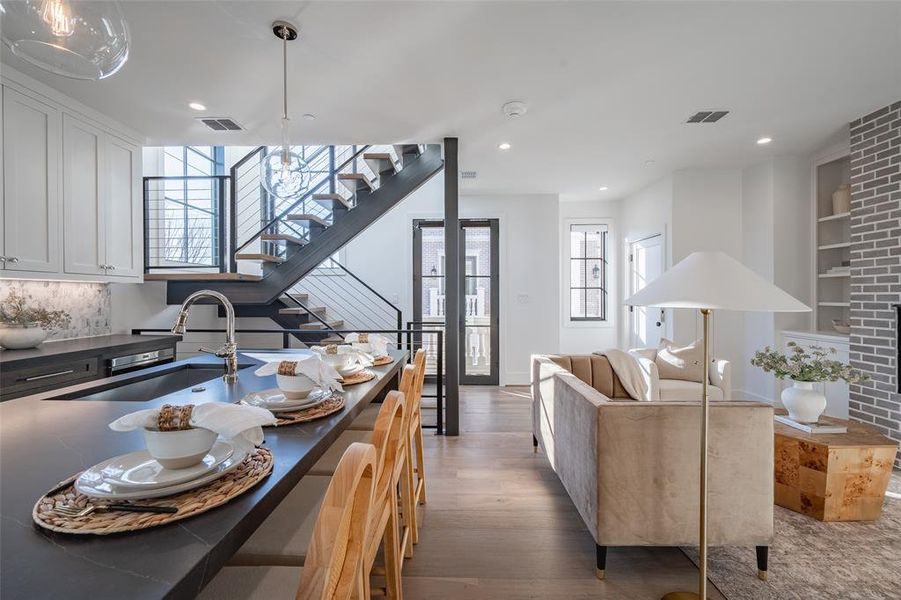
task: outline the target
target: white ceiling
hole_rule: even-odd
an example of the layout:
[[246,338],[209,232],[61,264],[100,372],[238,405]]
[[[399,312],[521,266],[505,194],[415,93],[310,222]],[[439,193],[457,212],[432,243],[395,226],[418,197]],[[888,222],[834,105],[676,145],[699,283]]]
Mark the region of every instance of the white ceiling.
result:
[[[453,2],[255,2],[135,0],[122,3],[133,37],[129,62],[117,75],[100,82],[72,81],[34,70],[3,50],[3,61],[139,131],[154,145],[192,143],[239,144],[277,143],[281,96],[280,42],[271,34],[270,23],[284,17],[300,25],[301,39],[288,45],[294,143],[350,143],[433,142],[452,135],[460,137],[462,169],[478,171],[476,181],[464,181],[464,190],[563,193],[575,197],[618,198],[681,166],[745,165],[771,155],[811,152],[856,117],[901,98],[901,2]],[[209,115],[233,117],[248,129],[242,133],[212,133],[196,123],[188,101],[203,102]],[[732,113],[715,125],[685,125],[684,120],[698,109],[731,109]],[[505,117],[499,107],[509,99],[527,102],[529,114],[514,121]],[[761,134],[775,138],[768,147],[754,144]],[[497,151],[501,140],[513,144],[509,153]],[[318,116],[314,122],[299,118],[306,111]]]

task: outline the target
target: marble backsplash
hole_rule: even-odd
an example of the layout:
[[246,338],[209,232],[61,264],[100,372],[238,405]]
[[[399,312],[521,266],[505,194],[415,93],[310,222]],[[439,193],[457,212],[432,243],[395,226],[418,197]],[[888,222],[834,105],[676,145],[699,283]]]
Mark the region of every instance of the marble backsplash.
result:
[[38,306],[53,310],[64,310],[70,314],[71,320],[67,328],[50,332],[47,340],[55,340],[111,334],[111,299],[109,285],[101,283],[20,280],[0,279],[0,301],[4,301],[12,289],[25,296],[27,306]]

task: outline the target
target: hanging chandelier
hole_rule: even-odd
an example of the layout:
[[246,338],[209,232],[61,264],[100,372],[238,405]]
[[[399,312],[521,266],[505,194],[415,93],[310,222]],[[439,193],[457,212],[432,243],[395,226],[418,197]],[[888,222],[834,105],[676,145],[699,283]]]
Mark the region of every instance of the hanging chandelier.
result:
[[289,130],[287,80],[287,43],[296,39],[298,35],[297,30],[291,23],[276,20],[273,24],[273,33],[282,40],[283,52],[283,115],[281,121],[281,146],[270,150],[264,157],[261,164],[261,179],[266,190],[274,196],[284,199],[296,198],[308,189],[311,177],[310,169],[305,161],[291,149],[289,141]]
[[128,58],[129,32],[119,4],[115,1],[57,0],[13,0],[0,2],[0,25],[3,42],[13,54],[34,65],[50,72],[74,79],[97,80],[111,76],[123,67]]

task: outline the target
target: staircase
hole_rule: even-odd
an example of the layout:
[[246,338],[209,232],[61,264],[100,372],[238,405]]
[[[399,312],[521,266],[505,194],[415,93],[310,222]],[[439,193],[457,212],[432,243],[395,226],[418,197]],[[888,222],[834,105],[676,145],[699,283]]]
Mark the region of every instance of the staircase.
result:
[[[313,174],[309,189],[297,199],[283,200],[271,196],[261,184],[261,162],[268,148],[260,146],[237,162],[226,178],[228,202],[220,199],[219,212],[209,210],[199,225],[187,219],[175,230],[169,223],[149,223],[145,228],[145,280],[166,280],[168,304],[179,304],[196,290],[211,289],[223,293],[231,300],[239,317],[268,317],[284,328],[317,330],[346,329],[399,329],[403,325],[399,309],[335,260],[335,253],[443,168],[440,145],[361,146],[307,146],[293,148],[309,164]],[[171,246],[171,240],[153,239],[157,236],[209,227],[214,223],[228,231],[202,231],[201,244],[217,244],[219,259],[199,266],[205,273],[184,264],[174,265],[152,254],[152,248]],[[147,218],[167,214],[164,178],[146,178],[144,187]],[[305,342],[317,341],[328,334],[297,335]],[[205,246],[204,257],[216,254]]]

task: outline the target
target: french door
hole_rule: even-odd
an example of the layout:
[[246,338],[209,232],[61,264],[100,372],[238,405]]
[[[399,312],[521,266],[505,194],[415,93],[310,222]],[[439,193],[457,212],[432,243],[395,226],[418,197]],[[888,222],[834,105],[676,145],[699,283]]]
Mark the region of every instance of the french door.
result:
[[[459,256],[453,258],[458,261],[463,280],[459,293],[462,321],[459,325],[460,347],[460,384],[498,385],[499,353],[498,219],[460,219],[461,234]],[[445,273],[444,220],[414,220],[413,235],[414,320],[421,323],[424,328],[445,328]],[[422,334],[430,369],[428,373],[434,374],[433,354],[428,335]]]

